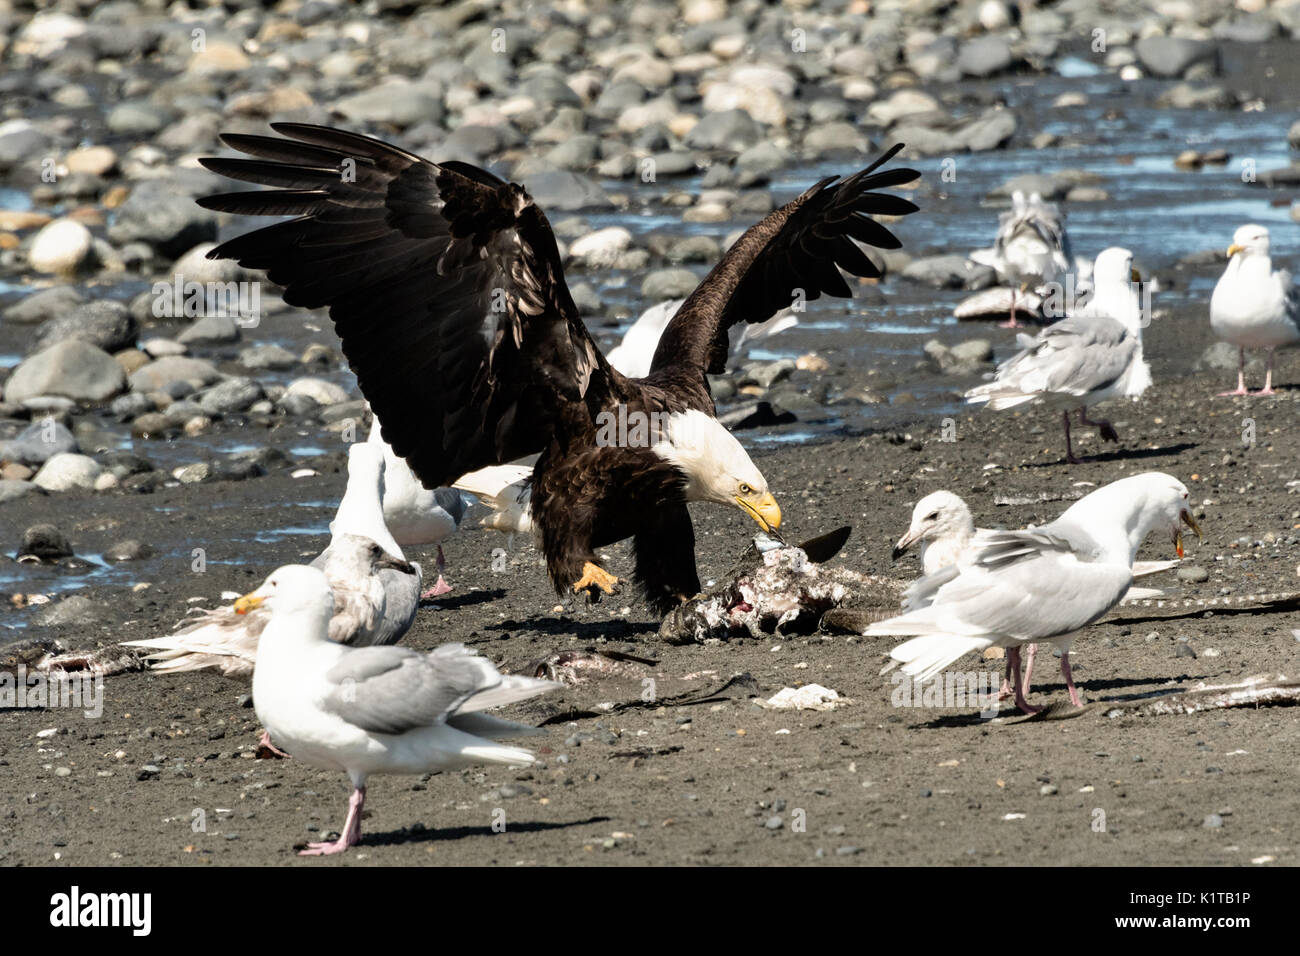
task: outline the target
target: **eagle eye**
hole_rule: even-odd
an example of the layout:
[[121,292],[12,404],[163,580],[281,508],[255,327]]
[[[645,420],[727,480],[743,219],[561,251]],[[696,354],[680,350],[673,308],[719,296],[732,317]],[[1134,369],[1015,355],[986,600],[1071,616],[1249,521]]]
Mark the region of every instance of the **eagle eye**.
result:
[[739,489],[742,495],[749,495],[753,493],[752,487],[747,483],[742,482],[739,487]]

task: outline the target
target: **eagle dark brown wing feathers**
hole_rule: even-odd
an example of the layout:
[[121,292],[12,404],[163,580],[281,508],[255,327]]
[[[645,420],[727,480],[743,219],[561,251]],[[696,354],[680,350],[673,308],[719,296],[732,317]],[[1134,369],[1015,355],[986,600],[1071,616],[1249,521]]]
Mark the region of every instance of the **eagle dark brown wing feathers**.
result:
[[820,182],[746,231],[677,311],[660,338],[652,363],[651,380],[661,370],[676,367],[701,369],[715,375],[725,371],[729,329],[738,322],[760,323],[791,304],[801,290],[805,300],[814,300],[825,294],[848,298],[852,294],[839,269],[861,277],[879,277],[880,271],[852,240],[877,248],[896,249],[902,244],[887,228],[869,217],[874,214],[902,216],[918,210],[907,199],[873,191],[913,182],[921,174],[906,167],[875,172],[903,147],[899,143],[865,169],[844,180],[832,176]]
[[209,169],[235,179],[277,188],[206,197],[204,207],[232,213],[296,217],[229,240],[208,255],[233,259],[284,287],[285,302],[308,308],[328,307],[348,360],[383,427],[383,436],[427,486],[447,485],[466,472],[541,451],[561,417],[562,405],[599,399],[618,383],[585,329],[566,286],[554,235],[544,215],[522,188],[464,163],[434,164],[389,144],[333,128],[283,123],[272,127],[286,138],[242,135],[223,136],[227,145],[256,159],[216,158],[202,160]]

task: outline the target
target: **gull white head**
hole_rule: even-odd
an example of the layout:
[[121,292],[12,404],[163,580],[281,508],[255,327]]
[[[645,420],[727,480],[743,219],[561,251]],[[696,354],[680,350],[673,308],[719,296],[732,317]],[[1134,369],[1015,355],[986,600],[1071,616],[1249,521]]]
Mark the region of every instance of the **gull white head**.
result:
[[1072,513],[1091,531],[1103,527],[1116,517],[1125,517],[1123,529],[1129,548],[1128,560],[1131,565],[1143,540],[1153,529],[1165,528],[1179,558],[1184,556],[1182,530],[1184,525],[1201,538],[1202,532],[1191,510],[1188,490],[1182,482],[1170,475],[1159,472],[1148,472],[1115,481],[1099,489],[1072,505],[1061,518]]
[[921,499],[914,508],[909,529],[897,542],[892,553],[892,558],[896,560],[917,542],[929,542],[950,538],[968,540],[974,532],[974,523],[970,510],[962,498],[948,491],[937,491]]
[[764,478],[737,439],[716,419],[697,409],[666,416],[652,450],[656,455],[672,464],[686,476],[685,494],[687,501],[709,501],[738,507],[752,518],[767,532],[779,528],[782,518],[780,509]]
[[1098,254],[1094,262],[1093,273],[1094,295],[1085,308],[1086,313],[1107,315],[1121,322],[1133,332],[1138,333],[1142,325],[1141,308],[1137,292],[1137,283],[1141,283],[1141,276],[1133,265],[1133,252],[1121,247],[1109,247]]
[[1232,243],[1227,250],[1227,255],[1231,260],[1235,255],[1248,256],[1257,255],[1268,256],[1270,239],[1268,229],[1258,224],[1247,224],[1238,228],[1234,233]]
[[264,607],[271,612],[273,618],[292,615],[318,619],[322,626],[322,636],[334,609],[333,593],[323,572],[305,565],[286,565],[273,572],[260,587],[236,600],[233,607],[237,614],[245,614],[254,609]]

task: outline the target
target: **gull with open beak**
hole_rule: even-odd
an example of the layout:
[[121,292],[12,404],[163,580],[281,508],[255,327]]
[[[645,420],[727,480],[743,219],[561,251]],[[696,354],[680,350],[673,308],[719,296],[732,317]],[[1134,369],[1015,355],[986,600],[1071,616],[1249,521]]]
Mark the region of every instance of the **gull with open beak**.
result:
[[901,664],[904,673],[919,681],[931,680],[967,653],[993,646],[1005,647],[1014,674],[1013,692],[1019,709],[1034,714],[1039,708],[1028,705],[1020,679],[1020,647],[1039,641],[1050,641],[1062,651],[1062,673],[1073,704],[1083,706],[1070,668],[1069,649],[1079,630],[1099,619],[1122,600],[1132,583],[1135,555],[1150,531],[1165,526],[1180,557],[1183,553],[1181,528],[1185,525],[1199,535],[1200,529],[1191,511],[1188,488],[1170,475],[1153,471],[1112,482],[1075,503],[1053,522],[1031,530],[991,532],[964,563],[955,564],[922,578],[908,591],[907,612],[867,626],[866,635],[913,636],[890,652],[890,668]]

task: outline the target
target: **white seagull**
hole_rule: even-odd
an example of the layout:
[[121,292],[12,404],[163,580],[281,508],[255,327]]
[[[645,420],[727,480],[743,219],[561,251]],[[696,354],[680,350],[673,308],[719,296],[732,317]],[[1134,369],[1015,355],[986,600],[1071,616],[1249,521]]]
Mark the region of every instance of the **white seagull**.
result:
[[499,739],[536,731],[486,714],[481,711],[536,696],[562,685],[528,677],[501,675],[490,662],[459,644],[446,644],[427,654],[403,647],[350,647],[330,641],[327,634],[335,598],[323,573],[303,565],[289,565],[276,570],[260,588],[236,601],[237,609],[269,611],[253,679],[253,697],[257,715],[278,745],[304,764],[347,772],[353,786],[346,822],[337,841],[310,843],[299,855],[323,855],[341,852],[359,841],[367,778],[376,773],[418,774],[484,764],[527,766],[535,761],[530,751],[495,743]]
[[1118,441],[1118,436],[1109,421],[1088,419],[1086,407],[1117,397],[1138,398],[1151,382],[1150,370],[1143,356],[1141,331],[1144,320],[1136,289],[1132,282],[1137,276],[1132,267],[1132,252],[1114,246],[1100,253],[1094,266],[1095,293],[1086,306],[1043,330],[1035,337],[1018,336],[1022,351],[1000,365],[992,382],[970,389],[965,396],[969,403],[985,403],[995,411],[1032,403],[1061,409],[1069,463],[1079,463],[1072,452],[1069,413],[1077,408],[1081,424],[1098,427],[1103,440]]
[[[396,643],[412,625],[418,607],[422,576],[419,566],[408,562],[384,523],[380,504],[384,473],[384,460],[375,447],[357,442],[349,448],[348,485],[332,524],[330,545],[310,564],[321,571],[333,589],[334,607],[328,630],[330,640],[355,646]],[[250,678],[268,617],[266,613],[242,613],[233,605],[199,612],[199,616],[169,636],[122,643],[151,649],[154,670],[174,672],[216,668],[227,677]]]
[[[960,496],[942,489],[923,497],[914,508],[908,531],[895,544],[891,557],[896,561],[914,545],[918,545],[924,574],[917,584],[947,567],[969,564],[999,531],[977,528],[968,505]],[[1132,568],[1133,578],[1138,580],[1178,567],[1179,560],[1135,561]],[[1128,589],[1122,600],[1138,600],[1162,596],[1165,592],[1160,589],[1133,586]],[[1029,693],[1037,644],[1031,644],[1028,650],[1022,687],[1024,696]],[[903,610],[907,611],[923,605],[914,602],[921,600],[913,591],[923,591],[919,586],[904,593]],[[1011,663],[1008,659],[1006,675],[999,693],[999,700],[1012,696]],[[926,601],[933,597],[933,592],[926,592]]]
[[[685,299],[663,301],[645,310],[624,335],[619,345],[610,350],[607,356],[609,363],[622,374],[632,378],[643,378],[649,375],[654,353],[664,330]],[[735,341],[731,348],[731,356],[737,356],[745,345],[773,336],[798,324],[798,319],[791,308],[784,308],[762,323],[746,324],[734,336]]]
[[971,260],[994,267],[1002,281],[1010,284],[1012,289],[1009,321],[1002,325],[1012,328],[1018,327],[1016,309],[1018,295],[1054,282],[1071,270],[1073,262],[1063,214],[1057,206],[1044,201],[1039,193],[1033,193],[1027,198],[1021,190],[1013,192],[1011,209],[1001,215],[993,249],[977,251],[971,255]]
[[1027,713],[1038,712],[1026,702],[1020,678],[1020,646],[1048,639],[1062,651],[1062,672],[1073,704],[1083,706],[1070,671],[1069,649],[1077,632],[1100,618],[1122,600],[1133,581],[1134,556],[1151,529],[1165,527],[1182,558],[1181,524],[1201,535],[1190,509],[1187,487],[1170,475],[1153,472],[1114,481],[1073,504],[1056,520],[1035,530],[992,532],[966,563],[949,566],[916,583],[912,611],[867,626],[866,635],[917,636],[893,649],[889,655],[915,680],[928,681],[966,654],[993,646],[1006,647],[1014,676],[1013,691],[1018,708]]
[[1265,386],[1257,395],[1273,395],[1272,380],[1275,349],[1300,342],[1300,291],[1293,285],[1290,273],[1284,270],[1273,270],[1269,250],[1269,231],[1263,226],[1248,223],[1237,229],[1227,253],[1229,260],[1226,270],[1216,285],[1210,303],[1211,326],[1217,337],[1239,348],[1239,371],[1237,389],[1220,395],[1235,396],[1248,394],[1244,381],[1245,350],[1263,348],[1269,353]]
[[441,543],[457,530],[469,506],[469,501],[459,490],[446,488],[426,489],[415,476],[406,461],[398,456],[382,437],[380,422],[374,417],[367,442],[380,450],[384,461],[383,517],[397,544],[413,547],[435,545],[437,549],[436,565],[438,573],[437,581],[421,598],[434,598],[450,592],[452,588],[444,579],[445,561]]

